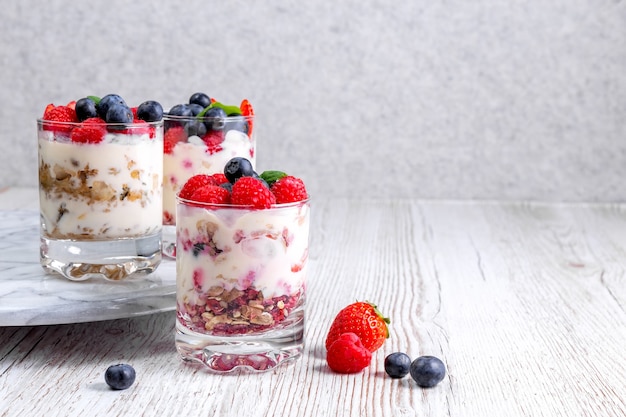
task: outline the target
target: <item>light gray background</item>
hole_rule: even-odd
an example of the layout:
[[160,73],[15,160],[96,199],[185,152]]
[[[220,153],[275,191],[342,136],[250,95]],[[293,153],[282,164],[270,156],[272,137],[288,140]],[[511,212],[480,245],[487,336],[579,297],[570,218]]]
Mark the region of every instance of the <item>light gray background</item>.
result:
[[131,104],[154,98],[169,108],[199,90],[234,105],[246,96],[255,105],[259,136],[258,169],[281,169],[304,178],[313,197],[338,196],[556,200],[571,201],[625,201],[626,168],[626,2],[618,0],[520,0],[510,1],[420,0],[397,2],[368,0],[262,1],[199,1],[173,2],[148,0],[92,2],[69,0],[13,0],[2,2],[0,104],[0,186],[36,186],[35,120],[49,102],[60,104],[91,94],[119,93]]

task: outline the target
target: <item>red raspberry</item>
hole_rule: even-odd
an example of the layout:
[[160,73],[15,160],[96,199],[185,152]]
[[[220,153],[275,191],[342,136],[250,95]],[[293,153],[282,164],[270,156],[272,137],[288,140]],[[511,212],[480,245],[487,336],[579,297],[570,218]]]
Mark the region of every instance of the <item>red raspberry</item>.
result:
[[194,192],[198,189],[205,186],[210,185],[216,186],[219,185],[215,181],[212,176],[205,174],[198,174],[189,178],[183,186],[179,193],[179,197],[185,199],[190,200]]
[[187,136],[182,126],[176,126],[168,129],[164,134],[164,153],[170,154],[172,151],[176,143],[188,140],[187,139]]
[[308,196],[304,183],[301,179],[291,176],[286,176],[276,181],[272,186],[271,190],[276,199],[276,203],[279,204],[295,202],[306,200]]
[[105,122],[98,118],[91,118],[86,120],[80,125],[73,129],[70,135],[70,139],[74,142],[79,143],[99,143],[103,140],[106,133]]
[[219,204],[230,204],[230,193],[225,189],[221,187],[214,185],[205,185],[195,190],[189,199],[193,201],[206,203]]
[[222,131],[218,131],[210,130],[202,139],[207,146],[207,153],[212,154],[217,153],[223,149],[221,144],[224,140],[224,135]]
[[232,188],[232,194],[231,198],[232,204],[237,205],[249,206],[254,208],[261,209],[270,208],[276,201],[274,196],[268,188],[257,178],[244,176],[238,179],[234,184]]
[[211,175],[212,177],[215,181],[217,185],[220,185],[229,182],[226,177],[223,173],[216,173]]
[[[71,123],[77,123],[78,121],[75,110],[66,106],[55,106],[51,107],[48,104],[43,116],[43,120],[48,121]],[[53,125],[44,123],[44,130],[68,133],[72,130],[74,126],[69,124],[65,124]]]
[[327,351],[327,362],[330,368],[335,372],[347,374],[352,373],[356,373],[367,367],[371,363],[372,353],[364,347],[359,337],[353,333],[344,333],[335,340]]

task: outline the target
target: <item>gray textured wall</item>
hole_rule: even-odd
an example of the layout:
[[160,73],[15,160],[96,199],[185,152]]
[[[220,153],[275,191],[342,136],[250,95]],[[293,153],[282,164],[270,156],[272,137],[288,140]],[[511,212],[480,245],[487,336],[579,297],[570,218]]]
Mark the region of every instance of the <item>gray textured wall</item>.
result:
[[134,104],[149,98],[159,100],[167,107],[187,99],[194,91],[203,91],[227,103],[249,97],[258,112],[259,169],[280,168],[305,178],[313,196],[335,195],[389,197],[625,201],[626,187],[626,2],[618,0],[528,0],[524,1],[450,0],[391,2],[385,0],[245,1],[202,1],[170,2],[110,0],[103,2],[13,0],[3,2],[0,44],[2,51],[0,155],[0,186],[36,186],[35,120],[50,101],[59,104],[90,94],[118,93]]

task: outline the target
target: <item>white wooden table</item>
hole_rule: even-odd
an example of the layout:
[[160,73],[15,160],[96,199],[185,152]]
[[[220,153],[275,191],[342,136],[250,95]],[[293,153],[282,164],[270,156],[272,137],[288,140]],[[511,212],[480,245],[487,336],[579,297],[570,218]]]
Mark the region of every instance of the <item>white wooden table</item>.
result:
[[[0,327],[0,416],[231,416],[598,416],[626,416],[626,205],[609,205],[478,202],[313,200],[305,355],[299,362],[261,374],[212,374],[180,362],[174,347],[174,312],[167,312],[102,322],[24,327]],[[356,300],[373,300],[391,320],[391,338],[374,356],[370,367],[356,375],[334,375],[325,364],[324,334],[338,310]],[[448,368],[448,376],[435,388],[422,390],[409,377],[394,381],[383,373],[384,356],[401,350],[413,357],[428,354],[440,357]],[[105,385],[103,375],[109,365],[121,362],[133,364],[138,374],[135,384],[126,391],[112,391]],[[38,208],[35,189],[4,189],[0,194],[0,209]]]

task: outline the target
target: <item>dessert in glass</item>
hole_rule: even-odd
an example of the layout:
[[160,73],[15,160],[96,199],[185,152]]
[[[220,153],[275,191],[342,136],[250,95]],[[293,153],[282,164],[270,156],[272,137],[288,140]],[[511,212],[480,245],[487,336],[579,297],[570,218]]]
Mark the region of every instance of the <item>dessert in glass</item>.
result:
[[309,237],[310,204],[303,181],[276,171],[263,172],[260,176],[254,173],[249,163],[235,164],[248,166],[233,176],[227,173],[233,164],[229,162],[225,169],[225,175],[193,176],[177,196],[177,314],[175,343],[178,351],[184,360],[203,364],[212,371],[227,372],[239,368],[264,371],[301,356],[304,344],[305,298]]
[[147,101],[136,107],[130,108],[119,95],[111,94],[101,97],[89,96],[63,106],[48,105],[42,118],[38,120],[38,163],[41,228],[40,262],[44,269],[75,281],[98,278],[116,281],[155,271],[161,261],[162,203],[162,158],[163,142],[162,107],[157,101]]
[[175,257],[175,243],[176,205],[176,195],[188,179],[195,174],[209,174],[220,173],[228,161],[234,157],[243,157],[249,160],[254,167],[256,157],[255,153],[256,133],[253,108],[248,100],[244,99],[239,106],[225,105],[210,98],[205,93],[194,93],[190,98],[188,103],[175,105],[164,115],[163,198],[164,248],[165,254]]

